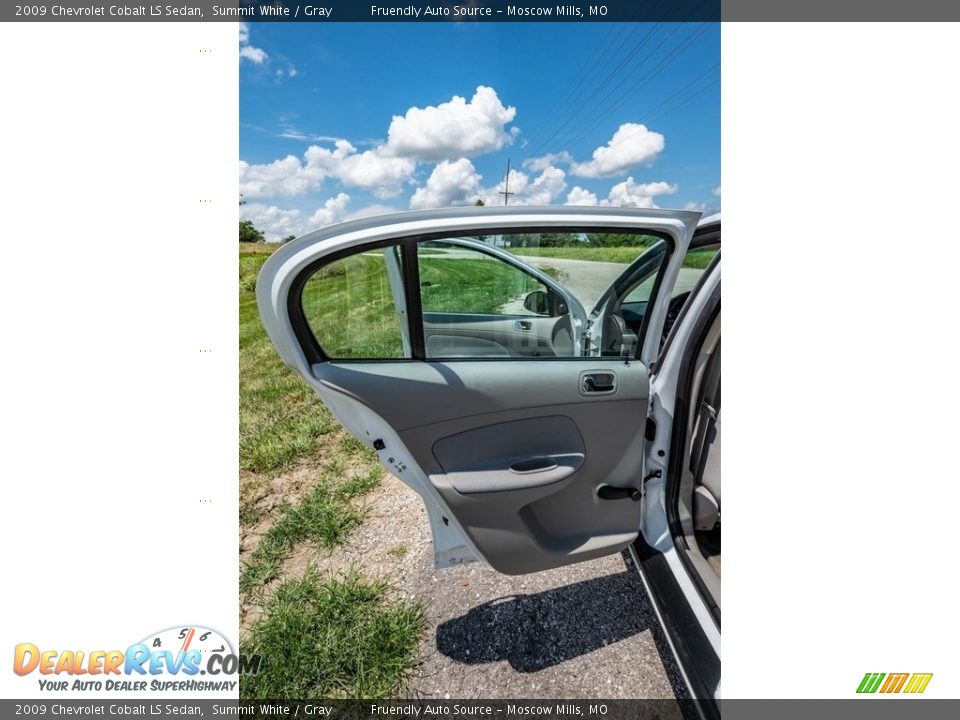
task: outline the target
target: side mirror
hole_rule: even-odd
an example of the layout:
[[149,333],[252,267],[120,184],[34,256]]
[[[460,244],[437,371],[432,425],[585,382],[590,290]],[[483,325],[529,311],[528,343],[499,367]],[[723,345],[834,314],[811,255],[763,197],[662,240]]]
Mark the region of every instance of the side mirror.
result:
[[524,308],[538,315],[549,315],[550,311],[550,305],[548,296],[546,292],[542,290],[534,290],[527,295],[524,300]]

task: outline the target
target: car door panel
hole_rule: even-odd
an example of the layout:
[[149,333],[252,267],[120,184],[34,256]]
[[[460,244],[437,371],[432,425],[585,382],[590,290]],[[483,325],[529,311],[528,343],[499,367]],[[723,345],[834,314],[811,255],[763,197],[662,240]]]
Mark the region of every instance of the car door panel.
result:
[[[315,378],[327,388],[348,395],[368,407],[375,406],[383,421],[396,430],[404,447],[488,563],[501,572],[515,575],[593,558],[621,550],[634,541],[639,528],[640,504],[627,500],[602,500],[597,497],[598,479],[615,486],[638,487],[642,472],[643,427],[648,399],[647,372],[640,362],[592,359],[588,367],[579,361],[524,362],[470,361],[411,363],[316,364]],[[587,370],[616,377],[616,391],[592,396],[582,393],[582,375]],[[416,415],[408,412],[412,404],[418,408]]]
[[518,358],[549,357],[572,357],[574,350],[568,315],[562,318],[442,313],[430,313],[424,312],[423,316],[427,358],[513,357]]
[[[637,538],[642,504],[629,498],[628,490],[642,487],[645,426],[650,384],[643,360],[655,358],[670,295],[655,288],[647,309],[648,330],[635,358],[581,357],[578,340],[585,328],[585,312],[558,284],[511,255],[508,264],[534,274],[557,295],[571,300],[550,306],[551,316],[512,316],[516,291],[485,304],[504,314],[495,319],[444,318],[423,307],[422,292],[451,303],[451,281],[437,278],[438,244],[459,236],[496,238],[499,234],[563,229],[567,232],[631,232],[657,235],[671,248],[659,271],[659,283],[667,289],[675,279],[699,213],[611,208],[459,208],[356,221],[308,235],[278,250],[263,266],[256,290],[264,325],[283,360],[307,380],[350,433],[375,449],[384,466],[423,497],[432,528],[436,563],[442,567],[480,557],[501,572],[515,574],[538,571],[618,552]],[[398,247],[395,266],[383,273],[378,297],[393,297],[389,310],[404,325],[403,359],[374,360],[335,360],[324,354],[325,338],[312,338],[299,294],[309,276],[324,267],[325,258],[347,258],[392,243]],[[434,243],[425,255],[433,264],[429,281],[419,277],[419,244]],[[597,489],[605,485],[621,489],[614,493],[601,500]],[[322,308],[323,297],[314,293],[310,309]],[[446,255],[457,263],[462,254],[455,248]],[[503,256],[503,250],[483,248],[486,255]]]

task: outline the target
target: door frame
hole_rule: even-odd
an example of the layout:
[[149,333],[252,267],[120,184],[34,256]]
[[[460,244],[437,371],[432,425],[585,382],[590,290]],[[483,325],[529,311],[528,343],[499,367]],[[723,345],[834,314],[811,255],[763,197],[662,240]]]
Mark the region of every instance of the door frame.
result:
[[[308,379],[313,364],[327,360],[305,321],[300,303],[300,292],[312,268],[348,255],[360,245],[369,249],[406,243],[415,251],[417,241],[448,237],[453,233],[475,234],[481,230],[487,234],[516,232],[561,231],[565,228],[583,232],[638,231],[663,236],[668,245],[661,284],[670,287],[677,277],[683,253],[676,253],[678,244],[688,245],[701,214],[693,211],[643,210],[623,208],[534,207],[489,208],[470,207],[405,213],[363,219],[325,228],[306,235],[283,246],[264,263],[257,281],[258,307],[268,334],[284,362]],[[397,361],[423,360],[422,320],[418,286],[409,275],[405,278],[407,314],[413,357]],[[658,297],[654,307],[647,307],[650,318],[642,345],[638,346],[637,359],[648,365],[659,353],[659,337],[655,337],[666,315],[669,297]],[[317,258],[317,247],[328,241],[325,251]]]

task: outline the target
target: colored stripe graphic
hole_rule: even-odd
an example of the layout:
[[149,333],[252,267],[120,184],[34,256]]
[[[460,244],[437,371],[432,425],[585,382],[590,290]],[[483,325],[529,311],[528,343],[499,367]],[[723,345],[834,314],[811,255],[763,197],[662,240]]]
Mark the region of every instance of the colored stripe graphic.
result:
[[887,679],[883,684],[879,691],[882,693],[897,693],[899,692],[909,676],[909,673],[893,673],[888,675]]
[[879,692],[885,694],[907,693],[914,694],[923,693],[932,678],[933,673],[892,673],[888,675],[883,673],[871,673],[867,672],[856,689],[856,693],[867,694]]
[[914,673],[911,677],[904,691],[906,693],[923,693],[932,678],[932,673]]
[[876,692],[885,676],[885,673],[866,673],[857,690],[857,693],[872,693]]

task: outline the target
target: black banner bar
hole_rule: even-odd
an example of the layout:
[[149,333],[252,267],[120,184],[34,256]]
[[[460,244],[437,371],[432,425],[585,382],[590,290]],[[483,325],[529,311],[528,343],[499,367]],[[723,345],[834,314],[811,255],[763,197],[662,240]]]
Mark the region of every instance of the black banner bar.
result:
[[314,2],[296,2],[279,0],[274,2],[186,0],[174,0],[157,4],[90,0],[35,1],[0,5],[0,21],[61,22],[239,22],[646,22],[655,21],[688,22],[725,21],[732,22],[773,21],[960,21],[960,3],[941,0],[914,0],[910,4],[888,0],[805,0],[801,2],[780,2],[773,0],[625,0],[550,2],[543,0],[438,0],[431,2],[420,0],[318,0]]
[[719,21],[721,0],[569,0],[565,3],[542,0],[319,0],[313,2],[235,2],[214,2],[191,0],[177,0],[156,4],[123,2],[71,1],[51,2],[42,0],[21,5],[0,4],[0,21],[132,21],[157,22],[183,21],[266,22],[547,22]]
[[[101,698],[84,700],[62,699],[0,700],[0,717],[39,720],[109,717],[138,718],[299,718],[323,720],[434,720],[438,718],[506,718],[526,720],[533,718],[592,720],[685,720],[699,717],[696,702],[691,700],[534,700],[422,699],[400,700],[267,700],[257,701],[178,699],[146,697],[138,700]],[[913,720],[929,720],[960,716],[960,699],[886,698],[872,697],[830,700],[720,700],[720,711],[725,720],[808,720],[813,717],[819,720],[891,720],[908,716]]]

